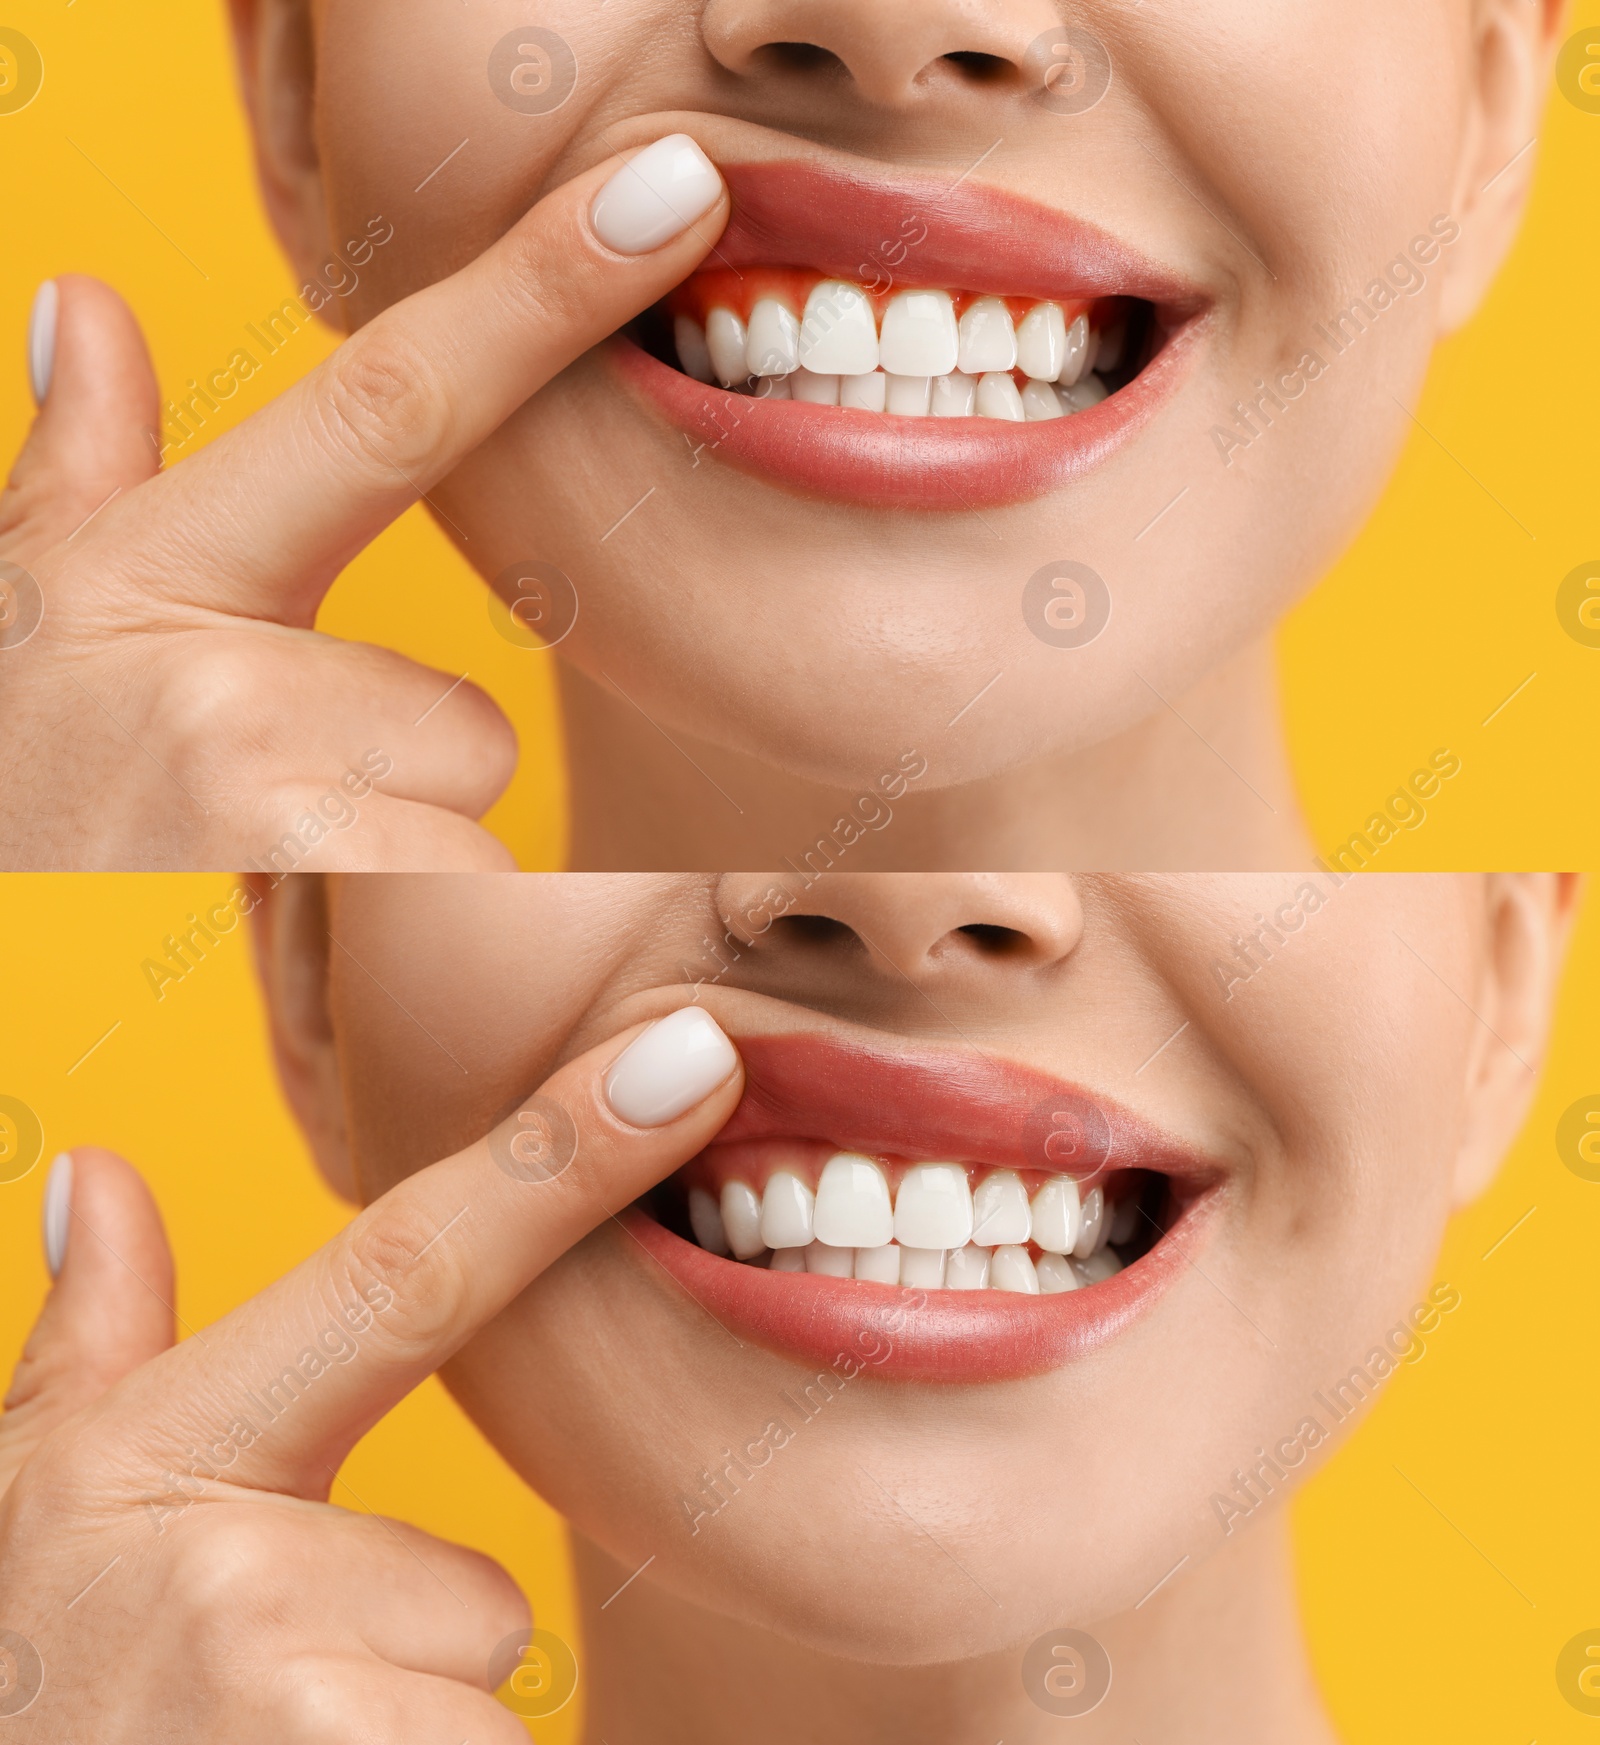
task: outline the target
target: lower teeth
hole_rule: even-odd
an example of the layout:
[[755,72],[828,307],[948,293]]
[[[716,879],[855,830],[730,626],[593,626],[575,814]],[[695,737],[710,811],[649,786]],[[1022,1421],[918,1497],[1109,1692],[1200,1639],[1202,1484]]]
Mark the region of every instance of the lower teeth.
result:
[[782,1248],[748,1263],[780,1272],[803,1272],[920,1289],[975,1290],[985,1289],[1032,1295],[1061,1293],[1099,1283],[1123,1269],[1124,1261],[1109,1248],[1083,1261],[1046,1252],[1035,1259],[1027,1248],[1012,1245],[989,1249],[972,1245],[952,1251],[907,1248],[894,1244],[865,1249],[834,1248],[815,1242],[804,1248]]
[[895,416],[953,419],[972,418],[1011,422],[1043,422],[1074,415],[1106,400],[1109,391],[1099,376],[1091,373],[1072,388],[1024,378],[1020,387],[1014,373],[998,372],[978,377],[957,373],[936,377],[904,377],[878,371],[862,376],[824,376],[799,369],[787,375],[746,379],[728,390],[755,399],[791,400],[813,405],[870,411]]

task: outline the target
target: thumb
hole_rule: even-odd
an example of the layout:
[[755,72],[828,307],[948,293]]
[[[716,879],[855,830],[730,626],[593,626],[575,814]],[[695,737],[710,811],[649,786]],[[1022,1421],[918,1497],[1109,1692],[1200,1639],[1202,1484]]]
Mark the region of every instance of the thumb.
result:
[[159,388],[140,328],[124,301],[104,283],[79,275],[65,275],[42,286],[35,301],[28,339],[30,371],[40,410],[0,503],[0,534],[7,556],[22,563],[70,537],[111,495],[135,487],[158,472]]
[[47,1182],[44,1210],[46,1250],[56,1280],[20,1358],[0,1421],[0,1488],[56,1425],[93,1402],[126,1375],[173,1344],[173,1261],[156,1203],[138,1173],[115,1153],[83,1146],[56,1159]]

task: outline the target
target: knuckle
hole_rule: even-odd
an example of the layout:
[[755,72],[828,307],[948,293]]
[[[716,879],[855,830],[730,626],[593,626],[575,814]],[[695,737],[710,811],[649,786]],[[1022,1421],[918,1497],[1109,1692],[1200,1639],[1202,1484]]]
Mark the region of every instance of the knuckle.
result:
[[159,731],[180,775],[233,766],[243,753],[260,751],[266,746],[281,698],[281,689],[260,650],[214,637],[204,659],[186,662],[168,674],[162,688],[159,718],[148,725]]
[[358,1688],[348,1676],[346,1667],[338,1662],[299,1657],[280,1665],[273,1680],[269,1707],[276,1736],[300,1745],[362,1745],[405,1736],[404,1717],[368,1683]]
[[430,1349],[459,1320],[470,1297],[469,1280],[452,1244],[420,1209],[404,1206],[375,1207],[352,1228],[344,1244],[343,1268],[357,1296],[374,1310],[374,1327],[388,1343],[402,1351]]
[[165,1603],[178,1608],[201,1629],[215,1630],[222,1641],[244,1620],[269,1617],[285,1584],[285,1548],[282,1533],[271,1524],[234,1508],[197,1509],[181,1529],[166,1569]]
[[431,360],[399,328],[382,326],[381,320],[334,355],[328,366],[324,393],[316,397],[327,437],[342,455],[371,470],[377,483],[392,486],[397,468],[407,473],[426,464],[447,446],[453,422],[448,399]]

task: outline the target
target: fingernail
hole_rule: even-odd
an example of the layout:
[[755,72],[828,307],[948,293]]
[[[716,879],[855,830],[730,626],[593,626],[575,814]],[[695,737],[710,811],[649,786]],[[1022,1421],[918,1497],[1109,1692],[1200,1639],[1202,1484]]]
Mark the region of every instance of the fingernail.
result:
[[73,1163],[71,1153],[63,1152],[54,1159],[49,1172],[43,1206],[43,1235],[48,1269],[52,1278],[58,1277],[65,1257],[70,1223]]
[[48,280],[41,285],[35,296],[29,325],[28,346],[31,387],[36,404],[42,407],[49,393],[53,375],[59,308],[59,290],[55,280]]
[[654,1023],[626,1049],[605,1075],[605,1093],[612,1110],[626,1123],[639,1128],[661,1127],[689,1111],[731,1076],[740,1061],[733,1043],[705,1010],[688,1006]]
[[681,134],[663,138],[632,159],[605,184],[591,207],[591,223],[600,240],[617,253],[633,256],[651,252],[682,234],[717,203],[725,186],[719,172],[692,138]]

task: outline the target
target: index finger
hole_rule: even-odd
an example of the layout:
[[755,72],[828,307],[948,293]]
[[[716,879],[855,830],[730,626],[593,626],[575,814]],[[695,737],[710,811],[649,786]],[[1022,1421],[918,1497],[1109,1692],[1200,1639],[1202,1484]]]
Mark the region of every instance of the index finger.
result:
[[165,563],[176,550],[184,596],[226,610],[307,625],[331,581],[356,554],[556,375],[686,278],[715,243],[728,219],[728,199],[721,176],[693,140],[680,133],[659,141],[622,164],[600,165],[544,197],[501,239],[465,268],[384,311],[281,399],[148,487],[165,505],[158,536]]
[[188,1475],[195,1496],[216,1481],[321,1500],[351,1446],[576,1241],[701,1150],[729,1118],[743,1091],[743,1066],[731,1041],[703,1008],[690,1006],[579,1057],[556,1072],[526,1104],[485,1139],[403,1181],[359,1215],[337,1238],[255,1299],[137,1373],[104,1400],[101,1425],[120,1449],[138,1448],[166,1477]]

